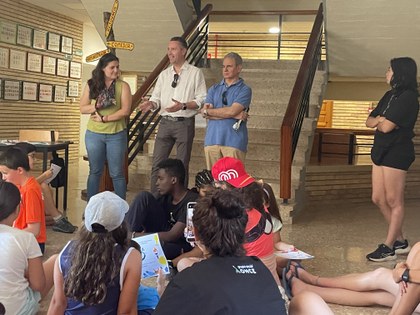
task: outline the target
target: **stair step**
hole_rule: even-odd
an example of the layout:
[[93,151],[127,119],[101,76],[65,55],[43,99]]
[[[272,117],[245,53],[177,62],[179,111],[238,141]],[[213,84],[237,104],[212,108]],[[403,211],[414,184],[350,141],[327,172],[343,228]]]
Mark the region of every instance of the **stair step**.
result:
[[248,129],[253,128],[258,128],[263,127],[267,129],[279,130],[281,126],[283,120],[283,116],[263,116],[253,115],[248,119],[247,124]]
[[[248,125],[248,133],[249,143],[272,144],[277,146],[280,142],[280,130],[271,129],[267,129],[259,128],[250,128]],[[206,130],[205,128],[195,128],[195,141],[198,140],[204,141],[205,134]]]
[[[279,161],[280,147],[279,143],[270,145],[259,143],[253,143],[249,142],[248,145],[247,159],[258,161]],[[193,146],[192,153],[192,157],[199,157],[204,156],[204,141],[200,140],[195,140]]]

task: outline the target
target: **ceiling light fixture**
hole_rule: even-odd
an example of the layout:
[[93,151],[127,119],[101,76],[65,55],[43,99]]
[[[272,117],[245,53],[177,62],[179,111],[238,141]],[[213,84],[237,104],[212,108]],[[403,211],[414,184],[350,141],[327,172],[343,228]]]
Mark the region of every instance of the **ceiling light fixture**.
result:
[[272,27],[270,28],[269,29],[269,33],[276,34],[280,33],[280,29],[277,27]]

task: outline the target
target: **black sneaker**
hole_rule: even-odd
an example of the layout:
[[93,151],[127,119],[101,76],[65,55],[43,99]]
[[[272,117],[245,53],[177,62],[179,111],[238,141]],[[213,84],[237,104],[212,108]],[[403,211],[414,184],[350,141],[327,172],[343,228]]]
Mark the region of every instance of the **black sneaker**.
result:
[[397,257],[394,250],[390,248],[384,244],[380,244],[376,250],[366,256],[367,259],[372,261],[379,262],[393,260],[395,260]]
[[53,228],[52,226],[53,231],[65,233],[73,233],[76,229],[76,227],[71,224],[65,217],[62,217],[54,223]]
[[396,240],[393,245],[393,248],[396,254],[408,254],[411,249],[411,246],[409,245],[407,240],[406,239],[403,241]]

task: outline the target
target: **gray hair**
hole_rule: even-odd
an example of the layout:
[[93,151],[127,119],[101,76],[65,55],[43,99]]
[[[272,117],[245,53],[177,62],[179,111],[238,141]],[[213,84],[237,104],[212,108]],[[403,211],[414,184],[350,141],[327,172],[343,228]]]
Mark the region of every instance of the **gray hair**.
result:
[[243,63],[242,57],[239,54],[234,52],[231,52],[227,54],[224,57],[224,59],[229,58],[233,59],[235,62],[236,66],[244,64]]

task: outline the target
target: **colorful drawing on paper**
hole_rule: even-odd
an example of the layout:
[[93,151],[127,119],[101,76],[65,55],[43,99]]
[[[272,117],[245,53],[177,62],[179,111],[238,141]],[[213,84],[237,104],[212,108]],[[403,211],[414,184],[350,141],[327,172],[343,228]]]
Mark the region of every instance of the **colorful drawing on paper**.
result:
[[142,253],[142,279],[151,278],[149,277],[157,276],[160,268],[164,274],[169,274],[169,269],[168,262],[163,252],[163,250],[159,240],[158,233],[153,233],[155,234],[151,234],[135,238],[132,239],[140,245]]

